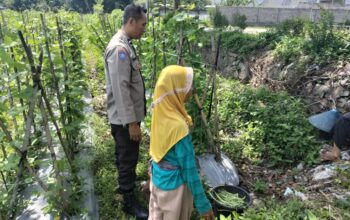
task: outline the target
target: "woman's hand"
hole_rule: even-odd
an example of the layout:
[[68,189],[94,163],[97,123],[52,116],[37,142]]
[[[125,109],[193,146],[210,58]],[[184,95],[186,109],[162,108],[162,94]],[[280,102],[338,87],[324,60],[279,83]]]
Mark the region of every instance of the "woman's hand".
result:
[[330,151],[325,151],[323,152],[322,152],[320,156],[322,161],[334,161],[338,159],[336,155],[335,155]]
[[335,145],[337,144],[334,144],[331,150],[322,150],[320,156],[321,160],[324,161],[335,161],[340,159],[340,149]]
[[206,220],[214,220],[215,218],[214,214],[212,210],[209,211],[209,212],[202,214],[204,215],[200,216]]

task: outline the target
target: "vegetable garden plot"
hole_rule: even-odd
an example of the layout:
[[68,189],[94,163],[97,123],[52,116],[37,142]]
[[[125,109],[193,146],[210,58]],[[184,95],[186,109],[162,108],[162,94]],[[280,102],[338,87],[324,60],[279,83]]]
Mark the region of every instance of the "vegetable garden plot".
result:
[[[25,205],[26,201],[22,201],[19,194],[29,182],[37,182],[43,191],[43,195],[48,202],[47,211],[69,217],[78,212],[79,196],[82,182],[78,175],[79,168],[75,158],[81,136],[82,123],[84,119],[82,112],[84,105],[82,98],[86,88],[82,66],[79,26],[71,21],[74,15],[60,17],[51,15],[48,23],[43,14],[29,12],[19,13],[9,12],[4,15],[1,25],[0,33],[1,39],[0,52],[2,76],[1,81],[1,111],[0,115],[2,160],[1,165],[1,202],[0,210],[1,216],[7,219],[12,218]],[[45,179],[37,173],[38,165],[43,163],[47,152],[51,159],[45,162],[52,166],[52,171],[48,172],[49,176]],[[56,152],[62,152],[64,156],[58,157]]]

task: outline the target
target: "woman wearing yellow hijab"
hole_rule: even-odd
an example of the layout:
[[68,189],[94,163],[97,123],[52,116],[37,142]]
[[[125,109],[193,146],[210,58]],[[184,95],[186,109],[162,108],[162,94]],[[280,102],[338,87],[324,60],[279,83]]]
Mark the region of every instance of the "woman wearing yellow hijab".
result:
[[193,209],[193,201],[200,215],[206,219],[213,219],[213,214],[211,206],[204,192],[195,163],[195,158],[192,141],[189,132],[189,128],[192,124],[191,118],[187,113],[184,106],[191,94],[193,78],[193,69],[189,67],[185,67],[174,65],[163,68],[161,73],[157,82],[155,89],[152,106],[153,110],[152,114],[150,148],[150,154],[152,158],[151,181],[150,188],[151,194],[149,208],[149,220],[189,220]]

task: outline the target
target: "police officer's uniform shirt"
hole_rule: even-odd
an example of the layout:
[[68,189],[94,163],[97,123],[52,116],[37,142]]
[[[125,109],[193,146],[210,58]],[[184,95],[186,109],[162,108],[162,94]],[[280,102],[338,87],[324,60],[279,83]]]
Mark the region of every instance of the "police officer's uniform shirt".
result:
[[134,122],[141,122],[145,116],[145,91],[143,79],[140,71],[141,65],[134,49],[130,43],[127,35],[123,30],[119,30],[118,33],[113,36],[106,49],[105,54],[105,69],[106,81],[107,103],[107,112],[109,121],[111,124],[124,125]]

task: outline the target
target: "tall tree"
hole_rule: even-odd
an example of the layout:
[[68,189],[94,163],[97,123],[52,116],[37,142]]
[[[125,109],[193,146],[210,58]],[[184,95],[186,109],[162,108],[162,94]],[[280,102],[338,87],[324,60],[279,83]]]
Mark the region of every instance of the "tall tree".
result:
[[48,4],[50,8],[54,10],[54,9],[58,9],[62,7],[66,1],[67,0],[45,0]]
[[7,0],[9,1],[5,1],[5,6],[9,7],[11,9],[21,11],[26,9],[30,9],[34,7],[38,2],[37,0]]
[[70,0],[69,5],[70,9],[74,10],[75,11],[82,13],[92,13],[93,11],[93,5],[95,4],[95,0]]
[[104,7],[104,11],[108,13],[115,9],[124,9],[126,5],[130,4],[133,1],[129,0],[104,0],[103,3]]

